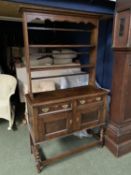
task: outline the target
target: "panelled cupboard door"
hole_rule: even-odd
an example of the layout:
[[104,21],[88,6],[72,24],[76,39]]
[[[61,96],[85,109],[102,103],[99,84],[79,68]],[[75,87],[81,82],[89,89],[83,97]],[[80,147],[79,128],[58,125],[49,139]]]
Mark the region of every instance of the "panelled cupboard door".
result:
[[97,103],[85,104],[84,106],[84,104],[79,107],[77,111],[76,119],[76,123],[77,129],[83,129],[93,127],[97,125],[102,124],[104,123],[103,110],[103,102],[99,102]]
[[50,139],[61,136],[68,134],[71,130],[72,124],[72,112],[70,111],[62,111],[64,112],[60,112],[52,114],[48,114],[41,116],[39,116],[39,129],[42,133],[41,138],[42,139],[41,142],[44,138],[44,140],[49,139]]
[[131,45],[131,41],[129,40],[130,36],[130,19],[131,13],[130,9],[125,10],[120,12],[117,12],[115,20],[114,39],[113,47],[130,47]]

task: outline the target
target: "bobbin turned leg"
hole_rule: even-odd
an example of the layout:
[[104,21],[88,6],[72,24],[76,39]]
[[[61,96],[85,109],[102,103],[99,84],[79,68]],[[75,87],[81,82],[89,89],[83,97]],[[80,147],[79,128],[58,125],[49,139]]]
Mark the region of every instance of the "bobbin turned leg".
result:
[[31,154],[33,154],[33,141],[31,135],[30,136],[30,146]]
[[38,145],[33,145],[33,152],[35,159],[36,163],[36,167],[39,174],[40,173],[44,166],[42,162],[40,151],[40,146]]
[[103,148],[104,145],[104,129],[105,131],[104,127],[101,127],[100,130],[100,143]]

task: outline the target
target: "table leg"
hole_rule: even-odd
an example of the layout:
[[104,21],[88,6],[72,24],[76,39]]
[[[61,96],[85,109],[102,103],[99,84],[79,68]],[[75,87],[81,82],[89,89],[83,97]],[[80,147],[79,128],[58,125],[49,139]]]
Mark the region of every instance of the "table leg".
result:
[[39,174],[40,173],[44,166],[41,158],[41,154],[39,145],[33,145],[33,152],[35,159],[36,163],[36,167]]
[[101,127],[100,130],[100,143],[103,148],[104,145],[104,127]]

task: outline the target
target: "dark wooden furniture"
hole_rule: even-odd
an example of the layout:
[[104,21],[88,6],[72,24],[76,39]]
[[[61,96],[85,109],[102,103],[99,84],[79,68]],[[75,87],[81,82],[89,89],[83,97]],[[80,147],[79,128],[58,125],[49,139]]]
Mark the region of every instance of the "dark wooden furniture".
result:
[[[27,67],[29,86],[29,94],[26,95],[27,104],[28,108],[28,116],[27,120],[28,126],[30,132],[31,146],[31,150],[35,156],[36,164],[39,173],[44,166],[49,164],[61,158],[86,149],[99,144],[103,144],[106,110],[106,96],[107,92],[102,89],[96,88],[95,83],[95,72],[97,49],[97,43],[98,27],[100,15],[95,15],[79,12],[61,10],[45,9],[41,11],[35,10],[31,11],[29,10],[24,10],[23,15],[24,39],[25,43],[26,67]],[[56,91],[37,93],[33,94],[32,89],[32,79],[31,75],[33,71],[37,70],[66,69],[74,68],[79,66],[80,68],[87,67],[89,75],[89,85],[87,86],[76,87],[72,88],[55,90]],[[40,147],[40,143],[44,141],[63,136],[69,135],[77,131],[85,129],[90,129],[98,127],[100,131],[98,139],[89,144],[89,143],[85,145],[63,153],[59,155],[49,159],[42,159]],[[41,48],[46,48],[50,49],[54,48],[75,48],[78,54],[88,54],[90,57],[89,64],[81,65],[77,63],[73,63],[66,65],[55,65],[49,66],[31,67],[30,62],[29,48]],[[34,44],[30,44],[28,36],[28,30],[32,30],[50,30],[68,32],[73,32],[82,33],[89,32],[90,36],[90,42],[87,44],[80,43],[74,44],[73,43],[67,44]],[[79,28],[70,28],[66,23],[66,29],[62,26],[55,28],[50,27],[46,28],[42,26],[29,26],[30,22],[34,21],[33,23],[37,24],[42,21],[46,21],[48,18],[52,23],[56,21],[60,24],[64,21],[68,22],[68,24],[73,23],[78,24],[74,26],[76,26],[80,23],[82,25],[87,25],[85,29]],[[78,51],[77,48],[88,48],[88,51]],[[46,53],[49,55],[51,54],[50,50]]]
[[114,26],[114,35],[113,44],[115,60],[114,63],[113,79],[112,86],[112,90],[111,111],[110,122],[107,131],[106,140],[106,144],[109,149],[117,156],[120,156],[130,151],[131,151],[131,97],[131,44],[131,28],[130,24],[131,18],[131,1],[127,0],[117,0],[116,9],[115,21]]

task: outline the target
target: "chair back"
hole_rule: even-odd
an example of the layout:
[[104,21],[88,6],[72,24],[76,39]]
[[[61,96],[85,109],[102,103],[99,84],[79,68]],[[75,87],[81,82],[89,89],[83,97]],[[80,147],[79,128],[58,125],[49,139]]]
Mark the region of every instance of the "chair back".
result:
[[1,100],[7,98],[8,98],[13,94],[15,93],[16,85],[17,83],[16,78],[10,75],[4,74],[0,74],[0,98]]

